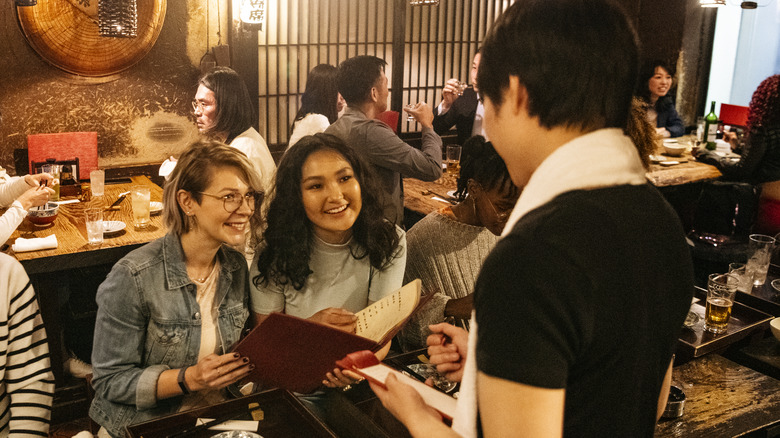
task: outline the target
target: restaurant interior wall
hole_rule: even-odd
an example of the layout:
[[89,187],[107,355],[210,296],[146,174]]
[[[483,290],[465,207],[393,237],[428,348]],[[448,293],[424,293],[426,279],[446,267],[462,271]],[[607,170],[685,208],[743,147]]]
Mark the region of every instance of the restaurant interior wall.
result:
[[747,10],[740,8],[738,3],[727,2],[726,6],[718,8],[711,71],[711,80],[709,85],[707,102],[716,101],[716,114],[720,113],[719,109],[722,102],[735,105],[748,106],[753,93],[757,87],[766,77],[780,73],[780,2],[773,0],[762,0],[757,9]]
[[[220,40],[218,18],[222,19],[222,42],[226,44],[226,1],[204,0],[168,1],[164,23],[157,42],[141,61],[124,71],[107,77],[85,77],[67,73],[47,63],[27,43],[18,23],[13,1],[4,0],[0,9],[0,59],[4,63],[0,73],[0,109],[4,118],[0,128],[0,164],[13,174],[15,149],[26,149],[26,135],[34,133],[98,131],[99,163],[101,167],[160,162],[170,155],[178,155],[181,150],[198,137],[190,104],[195,91],[201,57]],[[69,0],[46,0],[61,2]]]

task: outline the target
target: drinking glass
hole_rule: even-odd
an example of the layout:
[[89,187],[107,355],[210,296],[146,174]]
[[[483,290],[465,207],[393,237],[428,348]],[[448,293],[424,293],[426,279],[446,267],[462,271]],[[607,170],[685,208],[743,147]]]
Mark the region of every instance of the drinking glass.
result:
[[91,191],[93,196],[104,196],[104,190],[105,174],[103,170],[96,169],[90,172],[90,183]]
[[150,222],[150,190],[148,186],[133,186],[131,189],[131,201],[134,223],[135,228],[146,228]]
[[739,281],[737,277],[731,274],[709,274],[708,282],[704,329],[709,332],[717,334],[723,333],[726,331],[730,317],[733,304]]
[[768,269],[775,240],[773,237],[760,234],[753,234],[748,237],[750,238],[748,254],[747,270],[753,272],[753,285],[760,286],[765,283]]
[[746,264],[742,263],[729,263],[729,274],[736,276],[739,280],[738,291],[746,293],[750,293],[752,289],[753,272],[747,270]]
[[103,241],[104,224],[103,223],[103,208],[89,208],[85,210],[85,219],[88,241],[90,245],[100,245]]
[[457,82],[456,86],[457,90],[456,94],[459,96],[462,96],[463,92],[468,88],[468,84],[466,82],[462,81],[457,81]]
[[59,201],[60,197],[60,179],[62,166],[55,164],[46,164],[41,166],[41,172],[50,174],[52,177],[51,187],[55,192],[50,197],[50,201]]
[[410,122],[415,122],[416,120],[415,116],[408,112],[408,110],[413,108],[414,106],[414,104],[408,104],[404,106],[404,109],[407,110],[407,121]]
[[445,165],[446,163],[446,171],[449,175],[458,176],[460,167],[459,162],[462,150],[461,146],[457,145],[447,145]]

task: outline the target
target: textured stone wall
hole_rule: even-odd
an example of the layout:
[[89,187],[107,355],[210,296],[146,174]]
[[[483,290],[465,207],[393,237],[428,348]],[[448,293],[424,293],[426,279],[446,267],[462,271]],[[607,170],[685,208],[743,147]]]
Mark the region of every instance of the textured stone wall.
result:
[[[165,21],[157,42],[151,50],[138,64],[112,77],[96,79],[68,74],[47,63],[28,45],[18,24],[13,0],[0,0],[0,109],[4,118],[0,130],[0,164],[12,173],[14,149],[26,149],[26,136],[33,133],[98,131],[99,162],[101,167],[158,162],[170,155],[176,155],[198,136],[190,104],[196,88],[200,57],[205,53],[207,45],[216,45],[216,17],[216,0],[207,14],[207,0],[168,0]],[[211,28],[206,27],[211,20]]]

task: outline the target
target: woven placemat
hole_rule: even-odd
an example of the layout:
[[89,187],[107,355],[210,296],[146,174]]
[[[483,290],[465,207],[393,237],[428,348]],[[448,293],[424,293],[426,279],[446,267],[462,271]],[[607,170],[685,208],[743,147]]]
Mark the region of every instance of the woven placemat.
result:
[[137,38],[121,38],[103,37],[99,36],[97,0],[47,0],[38,2],[36,6],[27,7],[17,6],[17,16],[23,33],[32,48],[49,63],[67,72],[83,76],[98,77],[115,74],[130,67],[142,59],[152,48],[158,37],[164,22],[167,0],[137,0]]

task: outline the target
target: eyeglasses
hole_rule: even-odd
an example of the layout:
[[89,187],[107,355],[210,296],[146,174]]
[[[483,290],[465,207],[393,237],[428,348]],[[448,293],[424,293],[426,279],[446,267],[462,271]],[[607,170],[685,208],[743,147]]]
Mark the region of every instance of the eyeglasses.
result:
[[193,99],[191,103],[194,112],[200,111],[203,112],[205,108],[210,107],[214,105],[213,103],[208,103],[200,101],[196,99]]
[[485,196],[485,198],[488,202],[496,217],[500,222],[506,221],[510,214],[512,209],[507,210],[503,210],[502,213],[498,213],[497,209],[492,201],[489,197]]
[[254,212],[256,208],[263,200],[263,194],[256,192],[249,192],[242,196],[238,193],[232,193],[220,196],[204,192],[198,192],[198,193],[217,199],[221,199],[223,202],[223,207],[227,213],[234,213],[241,208],[241,206],[245,200],[249,209]]

